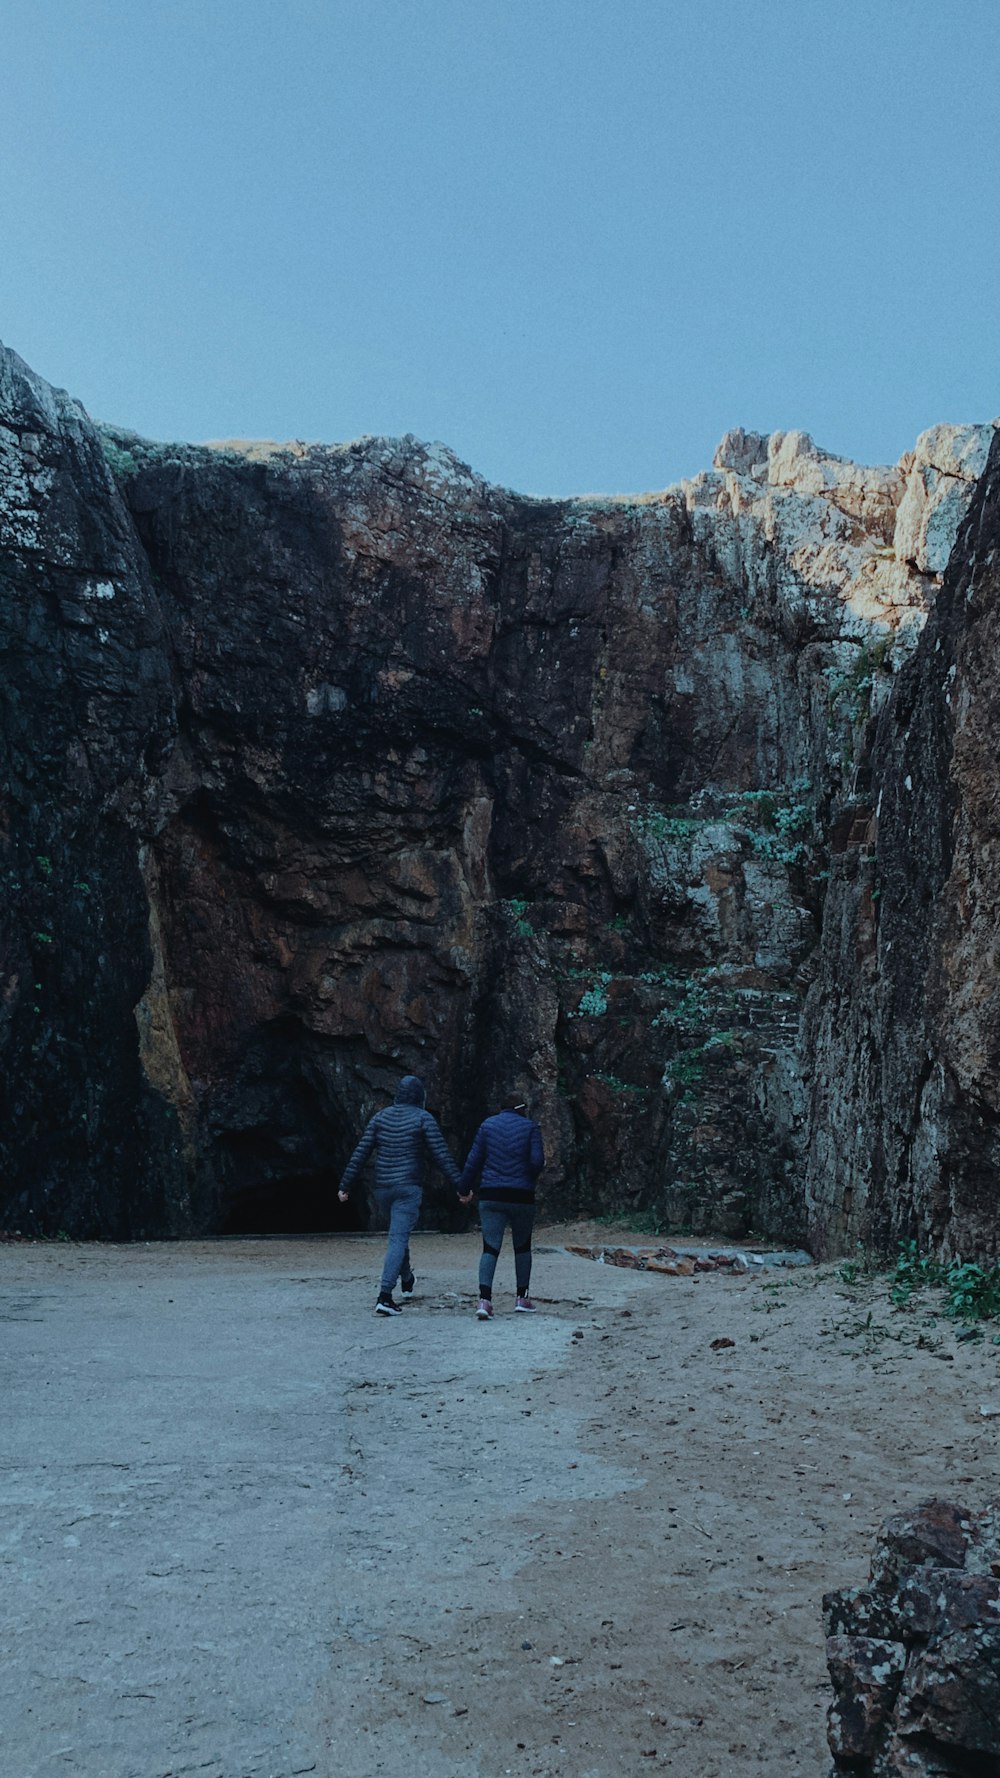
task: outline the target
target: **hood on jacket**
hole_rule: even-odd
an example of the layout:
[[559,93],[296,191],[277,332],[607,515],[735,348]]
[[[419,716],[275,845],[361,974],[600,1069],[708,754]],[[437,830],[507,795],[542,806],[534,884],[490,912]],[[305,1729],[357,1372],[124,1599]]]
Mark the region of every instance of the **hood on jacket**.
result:
[[418,1076],[408,1075],[401,1079],[395,1095],[395,1103],[423,1107],[426,1100],[424,1084]]

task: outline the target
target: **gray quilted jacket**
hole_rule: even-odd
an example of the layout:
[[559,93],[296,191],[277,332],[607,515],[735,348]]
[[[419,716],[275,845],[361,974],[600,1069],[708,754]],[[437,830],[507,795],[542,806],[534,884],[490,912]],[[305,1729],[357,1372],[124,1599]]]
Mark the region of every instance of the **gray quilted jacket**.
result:
[[425,1161],[429,1160],[443,1172],[457,1190],[460,1182],[459,1170],[449,1151],[437,1122],[425,1108],[423,1085],[416,1076],[406,1076],[401,1082],[393,1105],[376,1114],[369,1122],[345,1169],[339,1189],[349,1194],[370,1157],[375,1154],[375,1187],[376,1191],[407,1186],[422,1187]]

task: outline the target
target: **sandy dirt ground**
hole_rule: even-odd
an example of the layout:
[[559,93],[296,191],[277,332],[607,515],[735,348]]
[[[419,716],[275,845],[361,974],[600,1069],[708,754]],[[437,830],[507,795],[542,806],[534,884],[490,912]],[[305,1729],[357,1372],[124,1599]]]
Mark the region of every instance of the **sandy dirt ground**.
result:
[[890,1308],[885,1280],[845,1286],[835,1268],[757,1277],[661,1278],[594,1264],[559,1251],[566,1240],[609,1235],[583,1228],[543,1231],[535,1268],[536,1317],[515,1316],[504,1253],[494,1323],[474,1320],[475,1238],[417,1236],[418,1296],[398,1320],[372,1316],[380,1243],[368,1237],[112,1247],[0,1246],[0,1332],[3,1350],[0,1710],[3,1778],[293,1778],[370,1778],[383,1771],[435,1778],[627,1778],[667,1768],[679,1778],[786,1778],[827,1773],[821,1593],[863,1580],[874,1530],[886,1513],[937,1492],[977,1504],[997,1489],[997,1426],[979,1408],[1000,1404],[999,1348],[930,1317],[930,1300],[903,1314]]

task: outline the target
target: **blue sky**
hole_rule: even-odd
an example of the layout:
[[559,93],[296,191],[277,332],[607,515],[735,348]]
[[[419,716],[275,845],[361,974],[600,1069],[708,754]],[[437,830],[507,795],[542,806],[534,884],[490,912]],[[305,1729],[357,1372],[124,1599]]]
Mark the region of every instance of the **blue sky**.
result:
[[827,447],[867,462],[893,460],[936,420],[989,419],[1000,409],[998,166],[1000,12],[988,0],[477,0],[4,0],[0,22],[0,337],[94,413],[159,438],[258,436],[336,440],[376,431],[442,439],[487,477],[535,493],[643,490],[704,468],[726,427],[805,428]]

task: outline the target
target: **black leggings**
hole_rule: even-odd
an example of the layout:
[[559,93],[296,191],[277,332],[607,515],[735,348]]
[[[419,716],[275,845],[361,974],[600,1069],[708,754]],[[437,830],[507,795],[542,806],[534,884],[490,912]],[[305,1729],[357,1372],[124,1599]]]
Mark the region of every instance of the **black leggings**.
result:
[[509,1224],[514,1248],[517,1296],[526,1296],[529,1288],[532,1261],[531,1244],[535,1208],[533,1203],[504,1203],[486,1200],[479,1203],[480,1219],[483,1237],[483,1251],[479,1266],[480,1294],[488,1298],[492,1295],[492,1285],[505,1227]]

